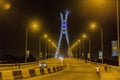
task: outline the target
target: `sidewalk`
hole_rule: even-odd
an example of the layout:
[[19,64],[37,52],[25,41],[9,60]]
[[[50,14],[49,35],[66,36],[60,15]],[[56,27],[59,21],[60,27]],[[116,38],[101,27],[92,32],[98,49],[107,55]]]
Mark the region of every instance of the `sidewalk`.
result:
[[95,66],[99,66],[100,67],[101,75],[101,80],[120,80],[120,76],[119,75],[120,73],[118,71],[114,70],[113,70],[110,68],[109,67],[107,71],[104,70],[104,66],[100,65],[93,64],[91,63],[87,63],[87,65],[88,65],[95,69]]
[[101,80],[118,80],[112,73],[111,71],[107,71],[101,70]]

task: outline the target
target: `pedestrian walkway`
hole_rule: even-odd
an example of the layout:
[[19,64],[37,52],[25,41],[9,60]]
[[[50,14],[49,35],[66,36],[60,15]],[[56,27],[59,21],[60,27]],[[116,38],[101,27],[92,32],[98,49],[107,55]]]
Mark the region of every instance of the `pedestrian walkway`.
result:
[[115,76],[111,73],[113,72],[107,72],[101,71],[101,79],[104,80],[117,80]]
[[[120,73],[117,71],[113,69],[110,68],[112,67],[108,67],[107,71],[106,72],[103,65],[98,65],[100,68],[100,70],[101,74],[99,75],[101,75],[100,80],[120,80],[120,76],[119,75]],[[97,65],[89,62],[88,64],[85,64],[92,67],[93,68],[95,68],[96,65],[97,67]]]

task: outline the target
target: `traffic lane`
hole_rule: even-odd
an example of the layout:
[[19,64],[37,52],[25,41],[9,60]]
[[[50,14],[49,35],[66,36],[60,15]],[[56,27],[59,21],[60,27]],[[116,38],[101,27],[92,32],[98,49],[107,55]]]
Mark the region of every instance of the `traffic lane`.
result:
[[97,80],[97,77],[94,69],[89,66],[88,66],[85,64],[74,64],[70,63],[68,67],[64,70],[59,72],[54,73],[41,76],[31,78],[27,79],[24,80],[75,80],[73,79],[78,80]]

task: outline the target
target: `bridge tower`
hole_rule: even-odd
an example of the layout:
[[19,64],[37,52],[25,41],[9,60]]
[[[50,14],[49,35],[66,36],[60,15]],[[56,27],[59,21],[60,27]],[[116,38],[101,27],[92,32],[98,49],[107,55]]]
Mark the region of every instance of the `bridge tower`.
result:
[[70,56],[69,53],[69,43],[68,30],[67,22],[69,13],[69,11],[66,11],[64,16],[62,13],[63,12],[60,12],[61,24],[61,28],[59,40],[57,49],[55,55],[55,57],[59,57],[60,49],[61,42],[63,35],[65,35],[68,47],[68,51],[67,55]]

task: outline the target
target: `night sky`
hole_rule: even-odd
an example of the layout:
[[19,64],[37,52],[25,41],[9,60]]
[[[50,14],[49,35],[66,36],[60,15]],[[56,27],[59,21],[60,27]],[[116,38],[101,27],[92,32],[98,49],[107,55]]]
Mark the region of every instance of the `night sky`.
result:
[[[68,29],[69,33],[70,45],[72,45],[79,38],[81,38],[82,33],[88,33],[90,36],[92,41],[91,52],[92,55],[97,56],[98,52],[100,49],[100,31],[99,29],[95,29],[94,31],[89,29],[90,23],[94,21],[98,23],[99,26],[103,29],[104,41],[104,52],[106,56],[111,56],[111,41],[113,40],[117,40],[117,35],[116,16],[116,5],[115,0],[8,0],[11,4],[11,8],[7,11],[0,10],[0,55],[6,54],[17,55],[24,55],[25,51],[25,31],[28,26],[29,26],[28,23],[33,19],[38,19],[42,24],[42,26],[38,32],[36,32],[28,31],[28,50],[29,48],[31,54],[34,54],[34,56],[38,54],[38,40],[41,34],[47,33],[51,39],[53,39],[57,45],[57,43],[59,38],[60,30],[60,17],[59,13],[61,12],[65,12],[65,10],[69,10],[70,13],[68,19]],[[88,40],[86,40],[86,44],[88,44]],[[88,51],[87,46],[86,48],[86,52]],[[62,41],[65,43],[65,40]]]

